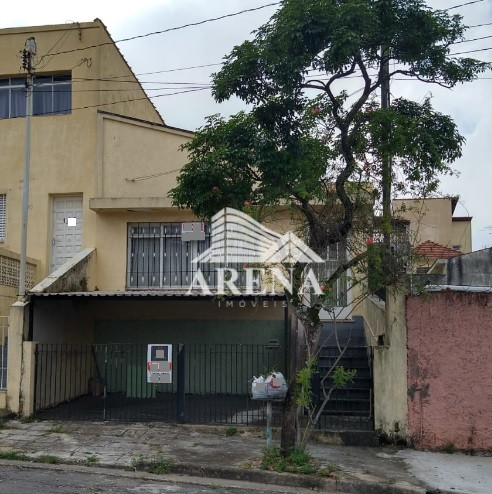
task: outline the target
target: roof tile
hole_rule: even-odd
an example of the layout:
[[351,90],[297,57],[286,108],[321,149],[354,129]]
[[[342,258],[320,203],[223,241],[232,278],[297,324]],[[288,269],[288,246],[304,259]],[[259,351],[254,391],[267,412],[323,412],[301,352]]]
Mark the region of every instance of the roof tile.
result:
[[444,246],[440,244],[428,240],[419,245],[415,250],[416,253],[424,256],[429,258],[442,259],[450,259],[458,256],[462,254],[461,252]]

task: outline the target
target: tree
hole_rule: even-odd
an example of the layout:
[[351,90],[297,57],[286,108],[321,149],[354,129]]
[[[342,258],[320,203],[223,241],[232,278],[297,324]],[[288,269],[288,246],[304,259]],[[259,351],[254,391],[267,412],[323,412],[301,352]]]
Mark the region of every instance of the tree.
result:
[[[460,16],[428,8],[422,0],[284,0],[269,22],[256,31],[254,39],[237,46],[226,56],[223,68],[214,76],[213,94],[218,103],[235,95],[250,106],[250,112],[241,112],[228,119],[213,115],[184,148],[189,154],[189,161],[183,168],[171,193],[175,205],[192,209],[198,217],[208,219],[225,205],[242,209],[246,203],[260,216],[275,212],[277,207],[288,205],[296,219],[300,219],[305,242],[320,255],[325,255],[330,246],[369,234],[374,201],[379,201],[383,184],[381,165],[387,156],[393,159],[393,171],[389,178],[397,190],[422,194],[436,191],[440,175],[452,172],[451,163],[459,157],[464,140],[451,118],[434,110],[429,99],[419,103],[399,98],[388,108],[381,108],[375,97],[385,80],[398,76],[451,88],[457,84],[475,79],[489,65],[469,58],[456,58],[450,55],[452,44],[463,39],[465,30]],[[293,293],[287,293],[289,302],[305,329],[306,347],[301,356],[301,367],[307,366],[316,352],[321,330],[319,312],[328,303],[325,294],[314,296],[308,303],[300,291],[304,266],[295,265]],[[284,407],[282,447],[286,452],[295,445],[296,383],[292,382]],[[365,262],[366,251],[360,251],[360,240],[339,267],[328,275],[324,283],[328,288],[349,269],[356,269]],[[343,88],[356,76],[361,83],[360,89],[350,94]],[[387,220],[381,227],[387,234],[393,227]]]

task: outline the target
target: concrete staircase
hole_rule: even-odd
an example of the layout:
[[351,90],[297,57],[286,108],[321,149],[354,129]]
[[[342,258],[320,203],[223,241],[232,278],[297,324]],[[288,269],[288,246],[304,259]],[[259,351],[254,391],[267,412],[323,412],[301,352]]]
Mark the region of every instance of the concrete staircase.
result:
[[[320,384],[322,379],[333,365],[342,366],[347,369],[355,369],[357,374],[353,382],[343,389],[335,389],[320,419],[320,427],[331,430],[341,430],[374,431],[372,408],[372,373],[369,350],[364,333],[364,322],[362,317],[354,317],[352,321],[325,323],[320,340],[320,351],[318,355],[318,373],[315,378],[314,388],[320,404],[323,399],[323,395]],[[330,389],[331,381],[329,377],[325,382],[325,390]],[[339,361],[337,360],[343,347],[347,347]]]

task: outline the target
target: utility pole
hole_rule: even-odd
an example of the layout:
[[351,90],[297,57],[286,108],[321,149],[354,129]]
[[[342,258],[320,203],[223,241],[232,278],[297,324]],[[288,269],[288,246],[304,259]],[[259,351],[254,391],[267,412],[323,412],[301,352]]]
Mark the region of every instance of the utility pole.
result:
[[25,288],[27,261],[27,236],[29,197],[30,164],[31,146],[31,124],[33,108],[34,57],[36,53],[36,44],[34,36],[26,39],[26,45],[23,51],[23,68],[27,71],[26,88],[26,115],[25,138],[24,170],[23,177],[22,219],[21,240],[21,252],[19,282],[19,300],[23,301],[25,297]]
[[[391,237],[391,196],[392,174],[392,166],[391,157],[387,149],[384,149],[382,155],[382,184],[383,228],[384,262],[387,263],[390,261]],[[384,45],[381,48],[381,109],[388,109],[390,106],[390,91],[389,68],[389,47]],[[387,133],[385,143],[388,144],[390,128],[386,128]]]

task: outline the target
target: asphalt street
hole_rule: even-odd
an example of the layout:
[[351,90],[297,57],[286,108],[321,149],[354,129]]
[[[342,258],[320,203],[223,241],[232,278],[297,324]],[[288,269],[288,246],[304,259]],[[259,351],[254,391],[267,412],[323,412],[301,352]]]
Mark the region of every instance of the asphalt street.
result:
[[[239,487],[231,487],[222,485],[220,480],[211,483],[207,486],[183,483],[175,483],[164,478],[157,481],[139,478],[132,478],[130,473],[122,477],[115,472],[100,473],[100,469],[77,471],[67,465],[66,470],[49,468],[33,468],[18,466],[8,466],[0,465],[0,494],[162,494],[166,493],[187,494],[206,494],[210,493],[233,494],[258,494],[276,492],[295,492],[294,489],[288,488],[280,489],[267,486],[265,490],[261,489],[251,489],[247,485]],[[297,492],[309,492],[303,489],[297,489]]]

